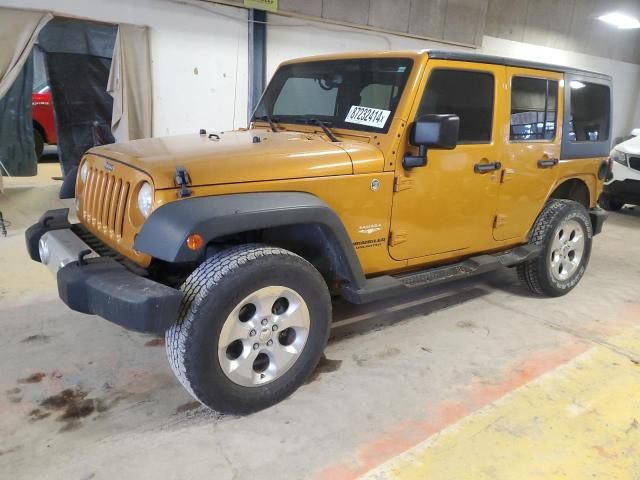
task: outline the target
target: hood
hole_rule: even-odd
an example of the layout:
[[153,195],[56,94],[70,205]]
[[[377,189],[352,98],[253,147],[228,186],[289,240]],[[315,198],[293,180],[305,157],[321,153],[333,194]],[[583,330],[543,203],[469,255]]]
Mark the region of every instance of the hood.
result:
[[613,148],[627,154],[636,155],[640,155],[640,136],[636,136],[618,144]]
[[384,164],[382,153],[376,148],[364,142],[346,142],[332,143],[320,135],[295,132],[272,132],[256,129],[243,131],[215,132],[217,136],[203,135],[186,135],[138,140],[93,148],[88,152],[130,165],[149,174],[153,179],[155,189],[175,188],[175,170],[177,166],[185,167],[189,174],[192,186],[275,180],[353,174],[353,164],[350,154],[358,153],[359,171],[364,150],[369,158],[369,170],[381,171]]

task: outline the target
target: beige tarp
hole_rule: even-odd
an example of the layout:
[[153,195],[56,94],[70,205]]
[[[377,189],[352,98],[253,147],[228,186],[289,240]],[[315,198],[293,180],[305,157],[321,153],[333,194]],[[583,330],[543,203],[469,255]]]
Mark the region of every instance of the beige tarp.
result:
[[151,65],[148,28],[124,24],[120,24],[115,44],[107,91],[113,98],[112,133],[117,142],[152,137],[152,96]]
[[38,11],[30,11],[0,7],[0,98],[2,98],[13,84],[28,57],[40,31],[53,17],[51,13]]

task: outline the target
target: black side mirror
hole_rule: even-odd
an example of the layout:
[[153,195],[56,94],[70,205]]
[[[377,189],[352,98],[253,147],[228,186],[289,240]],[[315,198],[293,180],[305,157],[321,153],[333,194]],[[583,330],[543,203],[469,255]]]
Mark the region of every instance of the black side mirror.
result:
[[428,148],[437,149],[453,149],[456,147],[459,131],[459,116],[451,114],[429,114],[419,118],[411,127],[410,142],[413,145],[419,147],[419,152],[417,156],[413,155],[405,155],[403,162],[403,168],[409,169],[427,164],[426,154]]

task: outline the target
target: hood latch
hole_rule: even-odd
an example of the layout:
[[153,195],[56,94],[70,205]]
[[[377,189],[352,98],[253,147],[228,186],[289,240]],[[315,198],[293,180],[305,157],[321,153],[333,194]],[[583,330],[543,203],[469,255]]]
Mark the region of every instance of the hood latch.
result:
[[175,184],[181,188],[177,195],[181,198],[183,198],[191,196],[192,192],[187,186],[191,182],[190,177],[185,167],[177,166],[175,172]]

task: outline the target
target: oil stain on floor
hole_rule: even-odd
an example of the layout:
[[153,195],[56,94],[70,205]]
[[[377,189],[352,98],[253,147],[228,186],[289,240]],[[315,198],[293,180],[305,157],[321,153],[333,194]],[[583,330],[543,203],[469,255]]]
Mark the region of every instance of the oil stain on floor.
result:
[[65,424],[60,428],[60,432],[67,432],[79,428],[82,424],[81,420],[94,414],[99,414],[105,412],[121,399],[121,397],[115,397],[110,403],[101,398],[87,398],[89,393],[78,388],[67,388],[56,394],[50,396],[39,402],[39,407],[30,411],[28,415],[31,423],[39,421],[56,414],[56,420]]
[[41,383],[42,379],[46,377],[46,373],[42,372],[37,372],[30,375],[29,376],[18,380],[18,383],[25,384]]

